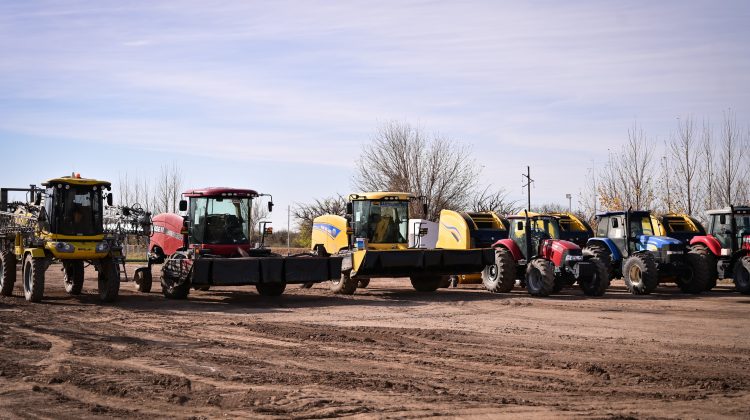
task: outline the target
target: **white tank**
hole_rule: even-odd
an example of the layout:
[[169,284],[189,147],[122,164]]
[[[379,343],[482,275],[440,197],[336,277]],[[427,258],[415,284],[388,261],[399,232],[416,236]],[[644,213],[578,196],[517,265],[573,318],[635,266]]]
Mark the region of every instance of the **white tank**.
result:
[[438,223],[424,219],[409,219],[408,234],[408,244],[410,248],[434,249],[438,239]]

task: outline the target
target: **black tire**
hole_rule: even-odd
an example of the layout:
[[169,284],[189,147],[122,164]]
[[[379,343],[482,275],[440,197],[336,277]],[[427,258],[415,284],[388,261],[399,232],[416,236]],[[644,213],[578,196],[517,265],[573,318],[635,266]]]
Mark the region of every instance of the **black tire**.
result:
[[359,288],[367,288],[370,282],[370,279],[362,279],[358,281],[358,285],[356,286]]
[[584,248],[583,252],[585,256],[590,256],[597,259],[602,262],[605,266],[607,270],[608,274],[608,280],[614,278],[614,269],[610,250],[606,247],[599,243],[594,243]]
[[261,283],[256,285],[256,288],[259,295],[269,297],[274,297],[282,295],[286,287],[286,283]]
[[703,256],[706,261],[708,269],[708,279],[705,290],[708,291],[716,287],[718,278],[717,257],[704,245],[700,244],[696,244],[691,247],[691,252],[693,252]]
[[579,278],[578,281],[579,286],[585,295],[590,296],[603,296],[610,285],[609,271],[606,264],[597,258],[591,257],[585,261],[587,261],[594,265],[592,275],[587,278]]
[[148,293],[152,290],[153,279],[152,272],[150,267],[141,267],[136,269],[133,276],[133,280],[137,291],[143,293]]
[[631,256],[626,259],[623,265],[623,279],[627,288],[631,294],[639,295],[651,293],[658,285],[658,275],[656,263],[651,255],[646,253],[639,253]]
[[65,290],[69,295],[80,295],[82,291],[84,280],[84,261],[76,260],[63,261],[64,282]]
[[44,258],[35,258],[29,255],[25,258],[23,267],[24,293],[25,299],[30,302],[39,302],[43,299],[45,280],[45,274],[46,264]]
[[555,274],[555,278],[554,287],[553,288],[552,293],[556,294],[562,291],[569,284],[567,280],[564,275],[560,274],[556,275]]
[[438,275],[416,275],[410,277],[411,284],[416,291],[421,292],[433,292],[439,289],[442,281],[442,276]]
[[735,264],[733,271],[733,278],[735,285],[735,289],[739,292],[746,295],[750,294],[750,256],[744,256],[738,260]]
[[707,261],[704,256],[691,250],[685,256],[686,270],[677,280],[677,284],[683,293],[699,294],[706,290],[709,279],[709,270],[707,265]]
[[106,303],[112,302],[117,299],[119,293],[120,279],[119,267],[115,261],[111,258],[104,258],[99,262],[98,279],[98,283],[99,297],[101,302]]
[[350,271],[342,272],[340,278],[337,280],[332,280],[330,286],[331,291],[336,294],[341,294],[350,295],[354,294],[358,285],[358,279],[352,279],[350,275]]
[[14,254],[6,250],[0,252],[0,295],[5,296],[12,296],[13,291],[16,278],[16,259]]
[[495,249],[495,264],[486,266],[482,272],[482,278],[483,284],[487,290],[493,293],[506,293],[511,291],[515,285],[517,273],[517,265],[510,251],[505,248],[499,247]]
[[525,277],[526,283],[526,288],[529,294],[533,296],[548,296],[554,291],[555,283],[554,264],[546,259],[538,258],[533,260],[528,264]]

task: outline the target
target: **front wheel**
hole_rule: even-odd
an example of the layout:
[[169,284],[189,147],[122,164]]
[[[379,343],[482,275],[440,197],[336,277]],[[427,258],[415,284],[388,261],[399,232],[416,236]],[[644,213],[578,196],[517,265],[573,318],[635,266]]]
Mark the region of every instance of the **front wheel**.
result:
[[340,278],[336,280],[332,280],[330,286],[331,291],[336,294],[343,294],[350,295],[354,294],[357,288],[358,284],[358,279],[351,279],[351,271],[342,272]]
[[609,270],[606,264],[598,258],[591,258],[587,261],[593,265],[593,269],[590,275],[584,278],[579,278],[578,281],[580,287],[584,294],[588,296],[603,296],[608,288],[610,284]]
[[700,244],[696,244],[691,247],[690,252],[698,254],[702,256],[705,260],[708,267],[708,280],[706,285],[705,290],[708,291],[716,287],[718,278],[717,257],[704,245]]
[[370,279],[362,279],[358,281],[358,288],[367,288],[370,282]]
[[428,275],[421,275],[417,276],[410,276],[411,283],[413,287],[416,291],[423,292],[432,292],[436,291],[440,287],[442,280],[442,276]]
[[120,278],[119,268],[116,262],[111,258],[101,259],[98,274],[98,285],[100,301],[105,303],[112,302],[116,299],[119,293]]
[[71,295],[77,295],[81,294],[84,281],[84,266],[83,261],[75,260],[63,261],[64,283],[66,292]]
[[495,263],[484,268],[481,275],[483,284],[487,290],[493,293],[505,293],[510,292],[515,285],[517,270],[517,265],[510,251],[505,248],[495,248]]
[[262,296],[273,297],[282,295],[286,287],[286,283],[261,283],[256,285],[257,292]]
[[677,283],[683,293],[699,294],[706,290],[709,282],[709,276],[710,276],[706,258],[702,255],[691,250],[685,255],[686,261],[686,266],[684,272],[679,277]]
[[527,268],[526,275],[526,286],[528,293],[534,296],[548,296],[553,292],[555,285],[554,265],[550,261],[539,258],[531,261]]
[[736,290],[741,293],[746,295],[750,293],[750,256],[744,256],[736,262],[733,272],[733,278],[735,285]]
[[5,296],[12,296],[14,286],[16,279],[16,258],[14,254],[8,251],[2,251],[0,254],[0,295]]
[[136,268],[133,278],[137,291],[143,293],[149,293],[151,290],[153,281],[152,274],[150,267],[141,267],[137,269]]
[[651,293],[658,285],[658,275],[656,263],[650,254],[639,253],[631,256],[626,260],[623,266],[623,279],[627,288],[631,294],[639,295]]
[[40,302],[43,297],[45,281],[45,274],[46,264],[44,258],[35,258],[29,255],[25,258],[23,267],[24,289],[24,295],[26,300],[30,302]]

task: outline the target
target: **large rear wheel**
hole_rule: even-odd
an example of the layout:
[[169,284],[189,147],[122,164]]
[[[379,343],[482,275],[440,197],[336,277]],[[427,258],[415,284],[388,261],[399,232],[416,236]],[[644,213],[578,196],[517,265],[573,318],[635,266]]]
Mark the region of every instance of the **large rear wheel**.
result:
[[438,275],[415,275],[410,277],[411,283],[413,287],[416,291],[423,292],[432,292],[436,291],[440,287],[442,280],[442,276]]
[[64,283],[66,292],[71,295],[79,295],[82,291],[84,280],[84,265],[83,261],[77,260],[70,260],[68,261],[63,261]]
[[330,286],[331,291],[336,294],[345,294],[349,295],[354,294],[358,285],[358,279],[352,279],[349,271],[345,271],[341,273],[340,278],[336,280],[332,280]]
[[526,281],[526,288],[529,294],[533,296],[548,296],[554,291],[555,283],[554,266],[552,262],[541,258],[538,258],[531,261],[527,268],[525,279]]
[[681,290],[685,293],[697,294],[701,293],[707,289],[707,285],[709,281],[709,271],[706,258],[702,255],[691,250],[685,255],[686,266],[684,271],[678,279],[677,283]]
[[112,302],[118,297],[120,284],[120,276],[118,264],[111,258],[104,258],[99,262],[98,281],[99,297],[101,302],[107,303]]
[[733,278],[735,285],[737,291],[743,294],[750,294],[750,256],[744,256],[737,261],[733,270]]
[[511,291],[515,284],[517,272],[517,265],[511,253],[508,249],[499,247],[495,249],[495,264],[486,266],[482,272],[482,280],[485,287],[488,291],[495,293],[506,293]]
[[39,302],[42,300],[44,291],[46,263],[44,258],[35,258],[29,255],[25,258],[23,267],[24,293],[25,299],[30,302]]
[[16,259],[14,254],[9,251],[5,250],[0,253],[0,295],[5,296],[12,296],[14,286],[16,279]]
[[630,293],[638,295],[651,293],[658,286],[658,275],[656,263],[650,254],[643,253],[638,253],[627,258],[623,266],[623,278],[626,286]]
[[585,295],[590,296],[601,296],[605,294],[610,284],[609,270],[608,269],[604,262],[595,257],[591,257],[592,258],[585,260],[593,265],[593,271],[589,276],[578,279],[578,284]]
[[263,296],[274,297],[282,295],[286,287],[286,283],[261,283],[256,285],[256,288],[259,294]]

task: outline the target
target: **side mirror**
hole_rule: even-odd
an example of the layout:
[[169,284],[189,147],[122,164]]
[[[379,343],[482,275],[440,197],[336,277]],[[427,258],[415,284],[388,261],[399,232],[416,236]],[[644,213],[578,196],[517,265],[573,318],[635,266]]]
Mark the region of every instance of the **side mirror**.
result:
[[271,227],[266,227],[264,233],[266,235],[272,235],[273,233],[273,228]]
[[187,201],[185,200],[180,200],[179,205],[179,211],[184,212],[185,210],[186,212],[188,207],[187,205]]
[[272,201],[269,201],[267,205],[268,207],[268,211],[271,212],[272,212],[274,204]]
[[107,205],[112,206],[113,204],[113,198],[112,193],[108,193],[107,196],[106,201],[107,199]]
[[351,215],[353,212],[353,207],[351,202],[348,202],[346,205],[346,213],[347,215]]
[[427,218],[428,212],[428,205],[425,203],[423,203],[422,210],[424,218]]

